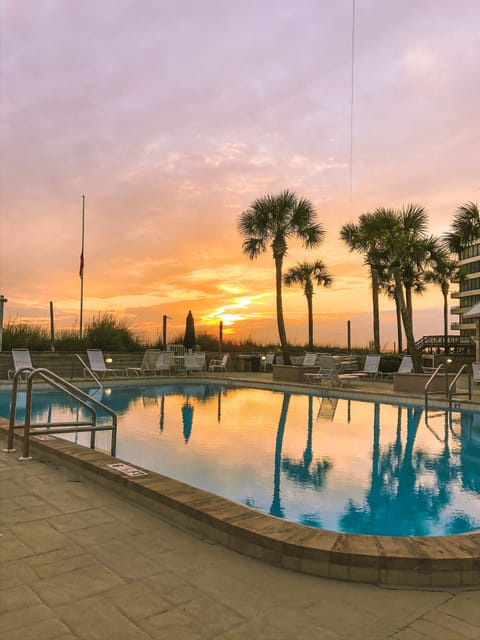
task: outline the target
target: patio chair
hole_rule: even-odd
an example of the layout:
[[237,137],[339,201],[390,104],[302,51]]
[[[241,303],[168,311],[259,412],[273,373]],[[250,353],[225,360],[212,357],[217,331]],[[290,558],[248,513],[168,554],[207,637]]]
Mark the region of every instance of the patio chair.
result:
[[359,381],[359,375],[351,373],[340,373],[336,362],[333,356],[329,354],[318,354],[319,372],[317,373],[306,373],[305,378],[309,383],[313,383],[317,382],[321,384],[323,382],[328,382],[335,386],[351,385],[352,386]]
[[393,379],[393,373],[409,373],[413,372],[413,361],[411,355],[404,355],[396,372],[389,373],[384,375],[384,379],[388,380],[389,379]]
[[222,359],[212,359],[209,364],[208,370],[209,372],[220,371],[226,371],[227,364],[229,359],[229,354],[227,353],[225,354],[224,354]]
[[304,366],[315,366],[317,362],[317,358],[318,354],[317,353],[313,353],[309,352],[311,353],[306,353],[303,359],[302,364]]
[[[106,365],[102,350],[98,349],[87,349],[87,355],[89,362],[89,366],[90,370],[96,374],[100,374],[105,376],[106,374],[121,375],[125,373],[125,369],[115,368],[108,368]],[[88,369],[84,368],[83,372],[85,376]]]
[[376,379],[382,376],[381,372],[379,370],[381,356],[378,354],[370,354],[365,357],[364,367],[362,371],[351,371],[350,373],[354,374],[360,377]]
[[198,354],[185,354],[184,363],[184,369],[186,374],[188,375],[191,373],[201,373],[203,369],[203,365],[202,360],[198,358]]
[[480,383],[480,362],[473,362],[472,365],[472,369],[473,379],[474,383]]
[[176,370],[175,356],[173,352],[164,352],[160,351],[157,358],[154,366],[153,373],[159,373],[169,375]]
[[133,373],[138,376],[145,374],[145,375],[155,373],[155,366],[158,359],[160,353],[163,353],[158,349],[147,349],[144,354],[140,367],[127,367],[125,371],[127,376],[129,373]]
[[[14,375],[22,368],[27,367],[33,369],[30,352],[28,348],[13,348],[12,351],[13,364],[14,364],[13,368],[8,370],[7,375],[9,379],[13,379]],[[29,372],[26,371],[20,375],[20,379],[25,379]]]
[[201,371],[206,371],[207,366],[206,365],[206,352],[197,352],[194,354],[200,364],[201,368]]

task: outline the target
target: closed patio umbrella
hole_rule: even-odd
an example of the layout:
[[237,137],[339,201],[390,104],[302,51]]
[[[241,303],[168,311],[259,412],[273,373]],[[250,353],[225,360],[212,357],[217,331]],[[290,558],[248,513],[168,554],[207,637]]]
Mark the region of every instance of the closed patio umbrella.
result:
[[190,350],[194,348],[196,344],[196,340],[195,331],[193,314],[190,310],[186,318],[186,324],[184,340],[184,344],[185,348]]

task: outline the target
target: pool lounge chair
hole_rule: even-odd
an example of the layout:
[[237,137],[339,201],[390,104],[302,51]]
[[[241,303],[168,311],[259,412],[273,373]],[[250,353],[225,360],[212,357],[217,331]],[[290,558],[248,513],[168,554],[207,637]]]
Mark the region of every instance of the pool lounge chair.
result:
[[[33,369],[30,352],[28,348],[13,348],[12,351],[13,365],[14,365],[12,369],[9,369],[7,373],[8,379],[13,379],[14,375],[22,368],[27,367]],[[27,371],[22,373],[20,377],[25,380],[29,372]]]
[[191,373],[201,373],[203,369],[203,365],[202,361],[198,358],[197,354],[185,354],[184,361],[184,369],[186,374],[188,375]]
[[473,382],[479,384],[480,382],[480,362],[474,362],[473,361],[472,366]]
[[383,374],[384,379],[393,379],[394,373],[409,373],[413,372],[413,361],[411,355],[404,355],[396,372],[389,373]]
[[[121,375],[125,373],[125,369],[115,368],[108,368],[105,363],[105,361],[102,350],[98,349],[87,349],[87,355],[89,362],[89,366],[90,370],[97,374],[105,375],[110,374],[115,375]],[[88,369],[84,368],[84,375],[86,375]]]
[[374,379],[374,380],[382,376],[381,372],[379,370],[381,356],[378,354],[370,354],[366,356],[363,371],[354,371],[348,372],[361,377]]
[[263,357],[261,362],[263,370],[265,373],[267,370],[267,368],[271,369],[273,365],[276,356],[275,352],[267,352],[265,356]]
[[359,375],[351,373],[340,373],[336,362],[333,356],[329,354],[320,354],[318,357],[318,362],[320,367],[318,373],[306,373],[305,376],[306,380],[310,383],[319,383],[328,382],[335,386],[351,385],[352,386],[359,381],[360,377]]
[[218,371],[222,371],[226,372],[226,369],[229,358],[229,354],[227,353],[225,354],[224,354],[222,359],[212,359],[209,364],[208,371],[211,372]]
[[125,371],[126,371],[126,375],[133,373],[138,376],[142,375],[146,375],[150,374],[155,373],[155,366],[159,356],[161,352],[162,353],[160,349],[147,349],[144,354],[140,367],[127,367]]

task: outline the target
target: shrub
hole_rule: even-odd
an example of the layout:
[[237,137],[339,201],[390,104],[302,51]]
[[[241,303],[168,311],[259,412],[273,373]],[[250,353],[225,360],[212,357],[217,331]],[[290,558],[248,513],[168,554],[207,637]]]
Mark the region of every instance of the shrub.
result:
[[141,342],[133,333],[124,320],[117,320],[112,314],[105,314],[93,318],[92,323],[86,327],[85,338],[86,347],[119,352],[140,350],[144,347]]
[[33,350],[43,350],[50,349],[50,336],[48,331],[39,325],[32,325],[25,323],[14,321],[8,321],[3,330],[3,335],[2,346],[3,350],[8,351],[14,348],[27,348]]

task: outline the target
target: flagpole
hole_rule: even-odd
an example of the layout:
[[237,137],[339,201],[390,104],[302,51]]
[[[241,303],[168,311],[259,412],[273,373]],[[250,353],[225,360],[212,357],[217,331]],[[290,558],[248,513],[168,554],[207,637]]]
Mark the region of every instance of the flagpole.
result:
[[85,197],[86,196],[82,195],[82,228],[81,245],[80,268],[79,274],[80,276],[80,317],[79,334],[81,340],[83,336],[83,296],[84,274],[84,234],[85,212]]

